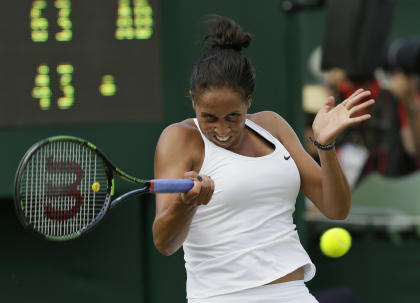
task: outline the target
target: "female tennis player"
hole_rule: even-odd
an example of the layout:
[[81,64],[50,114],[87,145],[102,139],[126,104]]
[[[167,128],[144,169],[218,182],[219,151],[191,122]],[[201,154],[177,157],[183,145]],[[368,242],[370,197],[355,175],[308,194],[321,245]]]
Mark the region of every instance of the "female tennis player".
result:
[[155,156],[155,178],[193,178],[195,186],[186,194],[161,194],[156,197],[156,215],[153,227],[154,242],[158,250],[165,255],[171,255],[183,245],[187,278],[187,297],[189,303],[272,302],[302,303],[317,302],[304,283],[312,279],[315,273],[315,266],[301,244],[292,217],[299,190],[316,204],[324,215],[332,219],[345,219],[350,210],[350,192],[348,184],[339,165],[334,148],[334,139],[346,127],[370,119],[370,114],[357,114],[373,104],[369,91],[359,90],[336,107],[331,96],[317,115],[313,124],[314,144],[318,149],[321,167],[306,153],[294,131],[282,117],[270,111],[247,114],[254,94],[255,72],[248,59],[240,51],[251,43],[251,36],[232,20],[216,15],[210,22],[209,33],[204,40],[206,50],[194,67],[191,78],[190,93],[196,117],[171,125],[164,130],[157,145]]

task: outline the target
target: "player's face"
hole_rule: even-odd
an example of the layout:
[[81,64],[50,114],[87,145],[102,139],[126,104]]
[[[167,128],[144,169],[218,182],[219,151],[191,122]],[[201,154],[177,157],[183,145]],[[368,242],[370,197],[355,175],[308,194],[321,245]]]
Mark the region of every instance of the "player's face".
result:
[[243,96],[238,92],[227,87],[219,87],[207,90],[198,96],[197,102],[193,104],[200,127],[205,136],[214,143],[219,146],[233,151],[240,143],[244,132],[247,111],[251,102],[251,97],[245,103]]

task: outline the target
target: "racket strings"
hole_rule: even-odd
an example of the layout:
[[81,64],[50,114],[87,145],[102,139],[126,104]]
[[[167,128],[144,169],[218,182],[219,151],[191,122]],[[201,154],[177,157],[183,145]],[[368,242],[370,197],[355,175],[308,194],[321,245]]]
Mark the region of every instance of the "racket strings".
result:
[[[71,235],[80,232],[99,216],[103,213],[108,196],[107,187],[108,180],[106,171],[101,159],[89,147],[70,141],[56,141],[41,147],[31,158],[26,165],[22,177],[20,190],[21,206],[29,224],[36,230],[44,235],[58,237]],[[97,183],[97,187],[92,186]]]

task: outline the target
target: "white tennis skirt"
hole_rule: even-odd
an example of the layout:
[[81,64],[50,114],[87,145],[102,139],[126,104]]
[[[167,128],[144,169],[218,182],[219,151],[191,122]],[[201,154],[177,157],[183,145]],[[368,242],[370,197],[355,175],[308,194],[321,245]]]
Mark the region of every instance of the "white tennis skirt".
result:
[[215,296],[203,299],[189,299],[187,303],[318,303],[314,296],[311,295],[303,280],[299,280],[297,281],[285,282],[281,283],[265,285],[237,292]]

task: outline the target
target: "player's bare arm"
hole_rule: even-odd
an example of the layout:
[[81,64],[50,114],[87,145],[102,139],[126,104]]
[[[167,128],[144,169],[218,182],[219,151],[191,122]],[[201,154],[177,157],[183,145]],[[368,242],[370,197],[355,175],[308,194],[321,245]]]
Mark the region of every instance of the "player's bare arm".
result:
[[306,151],[300,142],[299,138],[288,123],[279,115],[273,112],[262,112],[252,116],[254,117],[250,118],[265,128],[281,142],[289,152],[296,164],[301,177],[301,192],[313,202],[325,216],[331,219],[344,219],[348,214],[350,203],[350,194],[347,181],[344,176],[336,158],[335,150],[326,151],[322,151],[322,162],[324,167],[324,171]]
[[[337,158],[336,153],[334,148],[318,149],[321,166],[320,168],[302,146],[296,134],[287,122],[278,115],[270,112],[264,112],[258,119],[262,121],[264,127],[274,134],[284,145],[288,150],[294,159],[301,175],[301,191],[310,199],[311,199],[325,216],[331,219],[345,219],[350,211],[350,207],[351,195],[349,186]],[[349,126],[365,121],[371,117],[370,114],[359,114],[374,103],[374,99],[370,99],[371,93],[363,89],[359,89],[338,105],[334,106],[334,97],[329,97],[314,119],[312,127],[317,144],[326,147],[333,143],[338,134]]]
[[197,173],[201,166],[203,154],[203,142],[197,129],[186,121],[169,126],[165,129],[160,137],[156,148],[154,168],[156,178],[190,178],[195,181],[195,185],[188,193],[182,194],[161,194],[156,196],[156,215],[153,227],[154,244],[160,252],[165,255],[169,255],[175,252],[180,248],[188,233],[191,222],[196,210],[199,205],[208,203],[214,190],[214,183],[206,176],[200,176],[199,178]]

